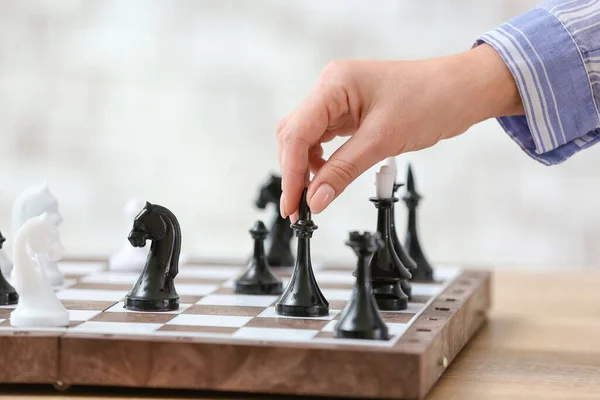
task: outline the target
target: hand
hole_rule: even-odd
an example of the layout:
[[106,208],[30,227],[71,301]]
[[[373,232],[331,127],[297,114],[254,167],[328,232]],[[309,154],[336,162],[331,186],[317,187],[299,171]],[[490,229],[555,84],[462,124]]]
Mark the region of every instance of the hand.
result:
[[[352,182],[361,174],[385,158],[430,147],[441,140],[456,136],[464,132],[475,123],[498,116],[523,114],[523,107],[512,75],[498,54],[487,43],[466,52],[434,59],[411,61],[344,61],[331,63],[323,71],[316,86],[300,106],[280,122],[278,129],[279,159],[282,172],[282,185],[281,212],[284,217],[291,216],[295,220],[302,190],[308,185],[307,198],[312,212],[316,214],[324,210]],[[323,144],[337,136],[351,136],[348,140],[332,154],[328,160],[323,160]],[[308,171],[314,174],[312,181],[308,182]]]

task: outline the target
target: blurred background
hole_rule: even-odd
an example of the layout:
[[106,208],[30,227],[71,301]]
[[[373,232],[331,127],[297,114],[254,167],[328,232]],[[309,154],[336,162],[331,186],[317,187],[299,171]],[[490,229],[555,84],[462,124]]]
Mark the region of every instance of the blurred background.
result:
[[[124,219],[124,205],[132,196],[167,206],[178,216],[182,227],[184,252],[206,257],[245,257],[253,247],[248,230],[256,219],[270,220],[273,210],[259,211],[253,206],[259,186],[278,167],[275,129],[278,121],[297,106],[314,85],[323,67],[332,60],[353,58],[408,59],[440,56],[469,49],[479,35],[539,3],[533,0],[442,0],[176,1],[1,0],[0,7],[0,228],[10,240],[11,203],[25,187],[47,181],[58,199],[65,219],[61,232],[65,245],[70,253],[111,253],[121,246],[132,222]],[[422,243],[431,260],[475,264],[500,268],[593,268],[600,265],[600,210],[595,203],[600,150],[593,147],[560,166],[544,167],[523,154],[493,120],[474,127],[463,136],[421,152],[397,157],[401,176],[409,160],[413,164],[422,199],[419,223]],[[312,242],[314,259],[354,262],[353,253],[343,244],[349,230],[375,230],[377,212],[368,198],[374,194],[374,168],[358,179],[327,211],[314,218],[319,227]],[[402,237],[406,218],[402,202],[396,215]],[[330,153],[338,142],[327,148]]]

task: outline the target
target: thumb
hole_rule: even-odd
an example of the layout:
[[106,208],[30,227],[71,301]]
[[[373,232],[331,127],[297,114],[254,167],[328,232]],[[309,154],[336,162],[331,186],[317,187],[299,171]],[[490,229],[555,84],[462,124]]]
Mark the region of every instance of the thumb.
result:
[[355,134],[338,149],[330,157],[319,170],[308,187],[307,196],[309,206],[312,212],[316,214],[321,212],[336,198],[356,179],[363,173],[377,163],[383,160],[390,149],[386,149],[386,136],[381,130],[381,126],[366,119]]

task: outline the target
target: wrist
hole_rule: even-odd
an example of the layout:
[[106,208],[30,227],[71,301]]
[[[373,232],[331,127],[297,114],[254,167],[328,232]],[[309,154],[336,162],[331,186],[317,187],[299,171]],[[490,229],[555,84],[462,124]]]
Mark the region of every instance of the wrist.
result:
[[513,76],[501,57],[492,47],[485,43],[467,52],[460,55],[464,60],[466,73],[469,77],[469,81],[465,86],[467,95],[470,101],[470,106],[474,111],[475,123],[490,119],[504,116],[523,115],[524,110],[521,98]]
[[445,57],[441,63],[436,63],[438,71],[445,81],[447,94],[451,94],[452,98],[446,100],[453,102],[448,107],[453,107],[466,126],[470,126],[488,119],[504,116],[523,115],[524,111],[518,88],[510,71],[502,59],[492,47],[485,43],[469,51]]

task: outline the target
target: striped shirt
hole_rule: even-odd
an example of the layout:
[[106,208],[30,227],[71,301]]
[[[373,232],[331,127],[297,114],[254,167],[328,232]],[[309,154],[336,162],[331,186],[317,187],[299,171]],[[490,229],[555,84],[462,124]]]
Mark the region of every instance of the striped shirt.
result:
[[519,146],[530,156],[543,164],[550,165],[561,163],[582,149],[592,146],[600,140],[600,0],[555,0],[548,1],[529,11],[512,19],[480,37],[476,44],[486,43],[495,48],[510,70],[516,82],[525,111],[525,116],[498,117],[499,124]]

